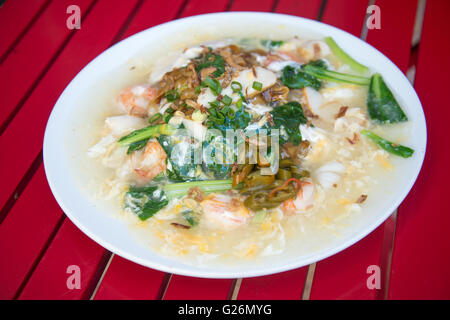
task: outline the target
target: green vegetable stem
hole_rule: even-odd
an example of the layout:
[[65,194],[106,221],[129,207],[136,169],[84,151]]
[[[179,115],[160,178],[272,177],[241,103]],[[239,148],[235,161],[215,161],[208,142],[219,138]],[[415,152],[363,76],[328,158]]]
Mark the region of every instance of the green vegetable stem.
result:
[[404,158],[408,158],[411,157],[414,152],[414,150],[410,148],[390,142],[371,132],[367,130],[363,130],[362,129],[361,134],[367,137],[373,141],[383,149],[390,153]]
[[368,71],[369,69],[365,66],[359,63],[355,60],[349,55],[341,48],[338,45],[332,37],[326,37],[324,40],[328,45],[332,51],[335,56],[343,63],[348,65],[349,66],[354,70],[360,73],[364,73]]

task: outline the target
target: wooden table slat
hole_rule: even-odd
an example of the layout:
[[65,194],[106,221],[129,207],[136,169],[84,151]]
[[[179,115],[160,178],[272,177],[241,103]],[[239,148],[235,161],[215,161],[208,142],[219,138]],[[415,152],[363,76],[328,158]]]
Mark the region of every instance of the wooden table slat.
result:
[[[19,1],[6,1],[0,9],[0,39],[3,39],[0,43],[0,60],[4,57],[20,39],[27,30],[46,7],[48,0],[36,0],[30,1],[25,5]],[[20,11],[20,15],[16,13]]]
[[255,11],[270,12],[273,6],[274,6],[275,0],[233,0],[230,9],[228,10],[233,11]]
[[395,1],[383,0],[378,0],[374,3],[380,7],[381,15],[381,29],[368,30],[366,41],[379,50],[395,63],[399,67],[402,72],[406,73],[409,64],[411,49],[411,45],[418,0],[399,0]]
[[222,300],[227,299],[232,283],[232,279],[214,279],[198,278],[175,275],[173,275],[169,283],[164,299],[167,300],[187,300],[191,299],[194,300]]
[[32,179],[24,192],[14,206],[9,214],[0,226],[0,253],[3,258],[0,267],[0,299],[12,299],[26,277],[34,262],[38,257],[45,246],[54,229],[56,228],[63,214],[59,206],[54,199],[45,177],[43,166],[41,166]]
[[448,121],[450,114],[447,97],[448,91],[448,75],[450,71],[450,63],[448,59],[448,53],[450,49],[450,39],[444,31],[448,24],[447,16],[450,11],[450,2],[446,0],[428,0],[426,6],[425,16],[421,40],[419,48],[415,86],[422,103],[427,121],[428,140],[425,160],[420,174],[410,193],[400,207],[399,211],[393,256],[390,282],[389,299],[450,299],[450,243],[448,233],[450,226],[450,204],[446,201],[448,188],[446,184],[447,178],[450,178],[450,172],[447,168],[450,158],[450,152],[445,141],[448,134]]
[[229,0],[216,0],[212,1],[194,0],[189,0],[184,9],[181,15],[181,18],[196,15],[217,12],[221,12],[226,10],[229,4]]
[[242,279],[242,281],[237,298],[240,300],[297,300],[301,299],[303,291],[308,268],[304,267],[298,269],[261,277],[247,278]]
[[[0,139],[2,146],[12,148],[8,151],[33,159],[40,151],[42,144],[42,137],[46,121],[55,101],[64,88],[82,67],[109,46],[138,1],[129,1],[111,0],[98,2],[83,23],[82,28],[74,36],[30,97],[4,135]],[[26,297],[28,290],[34,290],[33,283],[40,283],[48,280],[48,285],[41,288],[41,296],[49,297],[76,296],[73,292],[69,293],[61,293],[65,282],[61,283],[60,278],[54,277],[48,277],[47,270],[53,270],[65,273],[66,262],[72,259],[73,264],[84,265],[88,271],[84,271],[86,278],[95,271],[82,261],[96,261],[102,255],[105,250],[89,239],[78,230],[72,232],[69,227],[60,229],[31,277],[23,292]],[[40,174],[35,176],[22,195],[7,216],[1,227],[8,228],[5,232],[22,234],[23,228],[16,222],[7,225],[8,221],[17,221],[31,212],[40,212],[36,205],[42,199],[48,201],[43,208],[48,207],[49,211],[45,213],[48,217],[49,225],[43,225],[47,220],[38,222],[27,236],[28,239],[37,239],[41,242],[32,245],[29,254],[23,258],[33,259],[44,241],[51,235],[52,227],[60,216],[61,212],[54,201],[48,186],[44,175]],[[23,139],[21,145],[15,151],[8,141],[7,137],[17,131],[15,141]],[[35,134],[29,135],[22,135],[24,127]],[[47,258],[55,252],[59,253],[59,259]],[[82,246],[76,247],[78,239],[84,238],[88,239],[82,241]],[[8,268],[15,268],[6,261],[2,264]],[[15,161],[11,157],[1,162]],[[12,176],[5,175],[1,176],[6,180]],[[26,161],[19,163],[25,169]],[[15,174],[18,175],[18,168],[14,166]],[[72,240],[75,247],[71,248]],[[43,171],[41,166],[38,173]],[[114,24],[107,23],[114,20]],[[29,144],[29,148],[22,147]],[[62,250],[65,246],[69,250]],[[23,223],[28,222],[24,218]],[[108,11],[108,15],[103,14]]]
[[157,298],[165,278],[165,273],[142,266],[136,264],[119,256],[115,255],[112,259],[111,263],[107,270],[103,279],[95,296],[95,300],[126,299],[141,300],[146,299],[153,300]]
[[[41,260],[37,266],[23,290],[18,297],[18,299],[62,299],[67,300],[71,299],[76,300],[88,298],[96,284],[90,281],[98,271],[98,267],[103,264],[105,253],[105,249],[94,242],[80,231],[70,220],[66,218]],[[80,277],[79,288],[76,287],[77,283],[76,277],[78,272]]]
[[276,7],[275,12],[277,13],[288,14],[302,17],[312,19],[317,19],[322,4],[322,0],[279,0]]

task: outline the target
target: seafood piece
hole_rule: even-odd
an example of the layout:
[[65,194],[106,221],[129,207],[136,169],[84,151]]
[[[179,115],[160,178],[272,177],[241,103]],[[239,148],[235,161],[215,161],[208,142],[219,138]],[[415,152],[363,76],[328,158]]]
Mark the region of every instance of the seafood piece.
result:
[[250,213],[241,200],[227,195],[219,194],[215,194],[208,197],[201,202],[205,223],[210,227],[216,229],[232,229],[244,225],[249,221]]
[[148,113],[147,108],[151,101],[157,98],[158,94],[158,89],[154,88],[147,84],[143,84],[128,88],[122,91],[119,95],[117,99],[118,104],[121,111],[129,115],[141,117],[146,117]]
[[147,144],[144,150],[140,150],[133,153],[131,160],[135,171],[143,180],[149,181],[151,180],[160,173],[166,170],[166,162],[167,156],[165,152],[159,143],[156,139],[151,139]]
[[285,212],[290,214],[297,213],[305,212],[310,209],[314,206],[314,193],[315,189],[312,181],[308,179],[302,179],[300,189],[295,199],[289,199],[283,202],[283,208]]

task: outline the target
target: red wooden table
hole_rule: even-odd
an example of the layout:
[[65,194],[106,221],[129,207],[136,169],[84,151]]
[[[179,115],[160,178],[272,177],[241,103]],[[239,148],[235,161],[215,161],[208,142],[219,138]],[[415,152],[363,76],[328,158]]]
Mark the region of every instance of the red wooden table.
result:
[[[450,1],[446,0],[277,0],[58,0],[7,0],[0,8],[0,150],[0,299],[11,299],[387,299],[450,299],[450,242],[448,229],[450,225],[450,206],[445,197],[450,170],[446,166],[450,161],[446,126],[450,113],[447,103],[450,42],[446,13],[450,12]],[[92,59],[118,41],[142,30],[167,21],[193,15],[221,11],[270,11],[321,20],[360,37],[387,55],[413,81],[423,105],[428,125],[428,146],[423,168],[415,185],[396,213],[368,236],[343,252],[310,266],[278,274],[256,278],[213,280],[172,275],[140,266],[108,252],[79,231],[64,214],[52,196],[45,177],[42,161],[42,140],[47,119],[56,100],[70,80]],[[381,29],[368,29],[365,22],[368,5],[374,4],[381,9]],[[81,29],[70,30],[66,25],[69,5],[77,5],[81,10]],[[367,285],[373,275],[370,266],[380,266],[381,281],[378,289]],[[70,266],[78,266],[81,277],[80,289],[67,284],[73,271]]]

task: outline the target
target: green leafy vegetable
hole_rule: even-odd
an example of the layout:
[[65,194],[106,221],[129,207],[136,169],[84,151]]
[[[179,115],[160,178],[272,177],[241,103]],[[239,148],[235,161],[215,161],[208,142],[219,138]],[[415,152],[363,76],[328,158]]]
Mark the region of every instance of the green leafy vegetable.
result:
[[[199,187],[204,193],[219,192],[230,190],[232,186],[232,180],[209,180],[207,181],[201,181],[177,183],[164,185],[161,190],[156,186],[138,187],[130,186],[129,190],[125,193],[124,200],[124,207],[129,209],[137,215],[140,219],[144,221],[151,217],[168,204],[170,199],[182,197],[188,194],[189,190],[193,187]],[[193,212],[181,212],[191,226],[197,225],[197,218]]]
[[271,127],[270,124],[266,123],[264,128],[269,130],[273,128],[282,129],[286,132],[287,136],[283,136],[280,131],[280,143],[282,144],[289,141],[296,145],[300,144],[302,140],[301,132],[299,128],[300,124],[306,124],[308,121],[303,112],[301,105],[297,102],[289,102],[284,105],[274,108],[274,110],[270,112],[275,127]]
[[165,195],[165,193],[156,186],[142,187],[141,188],[130,186],[129,190],[126,193],[124,199],[124,206],[134,212],[140,219],[144,221],[152,216],[167,205],[169,201]]
[[162,124],[160,125],[156,125],[150,126],[134,131],[118,140],[118,144],[123,146],[124,145],[129,145],[133,143],[139,142],[150,138],[158,136],[162,134],[168,135],[173,134],[176,130],[174,127],[167,124]]
[[296,68],[292,66],[286,66],[283,70],[281,79],[284,84],[288,87],[292,89],[300,89],[306,87],[311,87],[317,90],[321,89],[321,81],[314,77],[304,72],[300,68]]
[[385,83],[381,75],[377,73],[371,77],[367,102],[369,115],[372,120],[377,123],[394,123],[407,121],[408,119],[404,113],[390,90]]
[[410,148],[390,142],[371,132],[367,130],[362,130],[361,133],[362,134],[369,138],[377,144],[383,149],[387,151],[392,154],[405,158],[407,158],[411,157],[414,152],[414,150]]
[[345,74],[328,70],[325,61],[321,60],[316,60],[304,65],[300,67],[287,66],[283,69],[281,81],[287,86],[292,89],[299,89],[305,87],[311,87],[318,90],[322,87],[322,80],[331,82],[344,83],[348,83],[360,85],[369,85],[370,79],[368,78],[349,74]]
[[327,37],[324,39],[336,57],[343,63],[348,65],[354,70],[360,73],[364,73],[368,71],[369,69],[365,66],[359,63],[350,56],[343,50],[338,45],[334,40],[332,37]]

